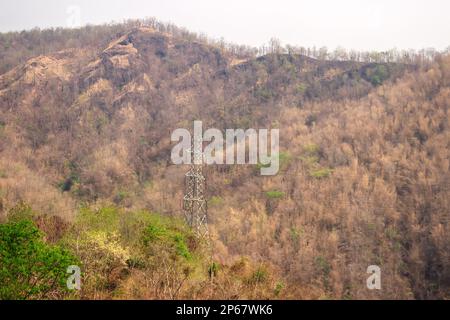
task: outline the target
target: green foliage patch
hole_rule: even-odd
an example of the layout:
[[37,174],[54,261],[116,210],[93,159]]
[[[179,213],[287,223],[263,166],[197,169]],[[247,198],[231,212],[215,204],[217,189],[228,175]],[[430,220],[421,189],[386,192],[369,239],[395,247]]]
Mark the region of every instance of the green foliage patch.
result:
[[144,246],[151,249],[158,248],[163,248],[174,257],[181,257],[189,260],[192,258],[192,254],[188,246],[188,241],[193,239],[191,232],[175,221],[157,215],[153,215],[147,226],[143,232],[142,241]]
[[321,168],[319,169],[314,169],[309,171],[309,175],[314,178],[319,179],[326,178],[330,176],[333,171],[332,169],[328,168]]
[[390,77],[390,73],[388,69],[385,65],[376,65],[375,67],[366,69],[364,73],[365,78],[373,85],[376,86],[382,85],[381,84]]
[[66,250],[58,246],[53,246],[46,244],[43,240],[43,235],[30,220],[22,220],[17,222],[13,221],[0,225],[0,299],[4,300],[19,299],[45,298],[48,293],[53,292],[61,292],[65,291],[66,281],[68,276],[67,271],[68,266],[78,264],[77,259]]
[[279,199],[284,197],[285,195],[285,193],[281,191],[277,190],[273,190],[265,192],[266,197],[270,199]]

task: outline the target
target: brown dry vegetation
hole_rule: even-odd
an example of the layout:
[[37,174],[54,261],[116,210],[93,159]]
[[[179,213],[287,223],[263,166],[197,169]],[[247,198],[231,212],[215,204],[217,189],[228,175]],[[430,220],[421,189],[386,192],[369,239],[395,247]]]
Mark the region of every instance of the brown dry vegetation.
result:
[[[375,61],[370,57],[356,61],[322,60],[305,56],[292,49],[271,48],[270,53],[256,57],[251,49],[210,42],[173,27],[137,27],[131,24],[91,27],[87,30],[36,31],[0,37],[1,70],[0,81],[0,217],[5,220],[8,212],[23,200],[45,216],[34,219],[52,242],[62,238],[84,262],[86,277],[81,298],[264,298],[409,299],[450,298],[450,162],[450,56],[438,55],[420,64],[410,57],[405,61]],[[203,120],[205,127],[228,128],[280,128],[281,166],[278,176],[262,177],[254,166],[210,166],[204,169],[208,180],[209,213],[215,260],[221,267],[211,283],[206,274],[196,275],[199,264],[176,261],[161,247],[157,262],[144,250],[142,254],[148,265],[136,269],[127,264],[132,246],[126,235],[136,230],[85,230],[86,222],[77,221],[80,211],[93,213],[113,204],[123,214],[146,210],[170,217],[181,217],[180,207],[185,167],[170,164],[170,134],[174,128],[191,128],[193,119]],[[382,269],[382,291],[371,291],[366,288],[367,266],[377,264]],[[74,234],[84,239],[81,245],[73,239]],[[19,53],[11,55],[11,47]]]

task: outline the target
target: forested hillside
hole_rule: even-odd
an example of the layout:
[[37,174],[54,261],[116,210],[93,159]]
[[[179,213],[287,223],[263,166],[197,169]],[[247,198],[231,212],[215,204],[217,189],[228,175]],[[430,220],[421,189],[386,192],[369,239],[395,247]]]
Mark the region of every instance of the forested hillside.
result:
[[[78,29],[33,31],[0,35],[0,258],[7,271],[0,271],[0,283],[19,276],[11,270],[27,260],[26,247],[18,259],[9,243],[16,233],[29,235],[29,240],[15,243],[18,249],[31,243],[39,249],[33,259],[60,257],[62,266],[79,263],[83,273],[81,292],[66,292],[56,282],[48,286],[38,271],[28,278],[42,284],[31,291],[26,280],[11,282],[0,291],[0,298],[79,298],[90,299],[123,298],[169,299],[180,298],[397,299],[450,298],[450,116],[450,56],[432,51],[369,53],[282,47],[274,39],[267,48],[257,49],[216,41],[152,20]],[[278,128],[280,132],[280,172],[275,176],[261,176],[257,165],[206,165],[208,211],[214,259],[182,221],[181,203],[187,166],[172,165],[170,134],[175,128],[192,128],[193,120],[201,120],[207,128]],[[382,271],[382,290],[367,290],[367,266],[378,265]]]

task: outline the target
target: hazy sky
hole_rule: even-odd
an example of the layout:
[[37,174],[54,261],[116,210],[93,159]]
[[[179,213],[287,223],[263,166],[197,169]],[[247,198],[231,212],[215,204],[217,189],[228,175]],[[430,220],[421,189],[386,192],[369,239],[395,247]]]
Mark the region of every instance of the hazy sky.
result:
[[224,37],[226,41],[257,46],[267,43],[271,37],[277,37],[285,44],[309,46],[326,46],[333,48],[340,46],[350,49],[370,49],[381,50],[396,47],[400,49],[432,47],[443,49],[450,45],[450,0],[444,0],[281,0],[191,0],[23,0],[1,0],[0,5],[0,32],[28,29],[35,27],[66,26],[89,23],[95,24],[132,18],[154,17],[165,22],[172,22],[196,32],[203,32],[214,38]]

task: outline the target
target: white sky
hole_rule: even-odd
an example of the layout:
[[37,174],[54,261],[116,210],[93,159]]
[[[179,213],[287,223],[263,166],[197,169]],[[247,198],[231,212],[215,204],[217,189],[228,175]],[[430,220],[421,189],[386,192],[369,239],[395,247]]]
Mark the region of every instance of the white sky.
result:
[[[405,49],[417,49],[431,47],[442,50],[450,45],[450,0],[271,0],[118,0],[1,0],[0,5],[0,32],[28,29],[35,27],[64,26],[74,22],[95,24],[132,18],[154,17],[165,22],[170,22],[196,32],[202,32],[214,38],[224,37],[226,41],[257,46],[267,43],[271,37],[277,37],[285,44],[308,46],[326,46],[332,49],[340,45],[348,49],[381,50],[392,48]],[[79,19],[75,19],[77,10],[73,11],[73,5],[79,8]]]

